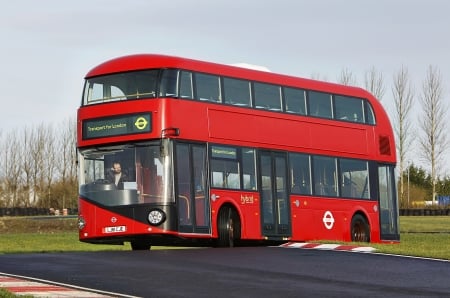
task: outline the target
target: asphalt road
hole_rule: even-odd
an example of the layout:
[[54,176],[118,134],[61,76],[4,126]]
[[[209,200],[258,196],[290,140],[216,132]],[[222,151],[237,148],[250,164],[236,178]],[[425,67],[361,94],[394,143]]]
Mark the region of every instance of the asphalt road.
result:
[[216,248],[176,250],[129,251],[0,255],[0,272],[20,275],[140,297],[364,297],[450,297],[450,262],[417,259],[362,253],[271,247],[241,247],[229,249]]

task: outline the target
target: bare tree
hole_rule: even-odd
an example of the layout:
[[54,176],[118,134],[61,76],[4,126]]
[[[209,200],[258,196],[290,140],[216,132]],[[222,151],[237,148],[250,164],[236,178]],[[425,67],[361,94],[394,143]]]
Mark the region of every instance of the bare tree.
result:
[[66,208],[69,205],[75,205],[77,198],[77,168],[76,161],[77,157],[76,146],[76,123],[75,119],[69,119],[63,123],[62,127],[65,127],[60,132],[58,137],[57,146],[59,154],[57,164],[56,162],[58,174],[62,187],[61,195],[62,197],[62,208]]
[[446,130],[446,123],[445,121],[447,108],[443,100],[443,96],[442,77],[440,71],[435,67],[429,66],[425,80],[423,82],[422,89],[422,96],[420,97],[421,105],[423,113],[421,117],[422,121],[420,124],[423,134],[420,139],[420,144],[423,158],[430,163],[431,169],[432,197],[432,201],[434,202],[436,194],[436,185],[440,169],[440,163],[447,145]]
[[5,134],[0,130],[0,207],[29,207],[34,206],[64,208],[71,208],[76,207],[78,190],[77,179],[76,123],[75,119],[70,119],[57,126],[62,129],[55,130],[53,125],[42,125],[31,127],[25,127],[19,131],[15,130]]
[[412,140],[410,114],[412,108],[414,93],[410,80],[407,68],[406,69],[403,65],[400,70],[394,75],[393,81],[392,93],[395,105],[394,128],[397,140],[396,145],[399,158],[400,186],[400,193],[401,201],[404,205],[405,198],[404,183],[404,177],[403,173],[405,168],[405,162],[407,158],[407,154],[412,143]]
[[342,70],[338,79],[338,83],[349,86],[355,86],[357,85],[357,81],[353,74],[349,69],[346,68]]
[[17,149],[20,148],[18,141],[17,135],[17,131],[12,131],[6,135],[3,143],[1,147],[0,154],[2,169],[3,176],[2,196],[2,200],[1,205],[7,207],[11,207],[19,205],[19,201],[20,189],[21,186],[20,181],[20,154]]
[[34,205],[36,197],[33,189],[32,168],[32,161],[31,154],[28,153],[32,145],[31,132],[26,128],[24,128],[20,137],[21,139],[21,145],[23,149],[22,151],[21,166],[22,173],[23,177],[23,191],[27,196],[29,203]]
[[23,132],[23,139],[24,147],[22,168],[26,176],[27,186],[25,186],[29,189],[30,195],[29,200],[31,200],[32,204],[41,203],[41,199],[46,197],[43,195],[45,187],[44,178],[44,162],[45,142],[46,142],[44,125],[42,124],[38,126],[30,128],[26,127]]
[[374,95],[377,99],[381,101],[384,95],[385,91],[384,81],[382,73],[378,72],[375,68],[376,67],[372,67],[370,70],[366,71],[365,75],[364,84],[365,89],[367,90]]
[[43,182],[42,197],[47,196],[46,202],[48,202],[48,207],[53,205],[51,192],[53,183],[55,178],[55,173],[56,163],[57,157],[55,148],[56,142],[53,127],[51,124],[46,126],[42,126],[39,128],[43,131],[41,133],[44,140],[43,147],[42,146],[43,151],[42,158],[43,160],[42,165],[43,163],[42,174],[41,172]]

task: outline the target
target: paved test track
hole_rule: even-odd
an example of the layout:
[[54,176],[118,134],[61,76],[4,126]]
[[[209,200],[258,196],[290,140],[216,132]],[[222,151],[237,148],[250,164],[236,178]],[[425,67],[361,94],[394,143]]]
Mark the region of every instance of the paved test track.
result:
[[240,247],[231,249],[208,248],[203,249],[100,252],[27,254],[13,255],[0,255],[0,272],[27,276],[69,284],[140,297],[343,297],[450,297],[450,262],[398,257],[374,254],[273,247]]

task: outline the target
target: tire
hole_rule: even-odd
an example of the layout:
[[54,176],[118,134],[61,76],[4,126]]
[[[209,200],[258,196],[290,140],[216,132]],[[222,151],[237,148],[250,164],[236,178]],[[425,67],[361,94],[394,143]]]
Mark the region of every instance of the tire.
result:
[[217,242],[217,247],[234,247],[240,238],[240,222],[239,217],[237,213],[233,208],[229,207],[223,207],[220,212],[218,218],[218,232],[219,236]]
[[150,250],[151,246],[151,244],[150,243],[145,241],[135,240],[130,242],[132,250],[134,251],[139,250]]
[[370,228],[368,223],[365,217],[359,214],[357,214],[353,216],[351,223],[350,232],[351,230],[351,241],[354,242],[370,242]]

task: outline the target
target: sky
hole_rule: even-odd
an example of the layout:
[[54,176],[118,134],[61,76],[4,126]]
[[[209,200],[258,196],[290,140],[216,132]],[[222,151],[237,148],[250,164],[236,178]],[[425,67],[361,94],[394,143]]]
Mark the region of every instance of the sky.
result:
[[[16,0],[3,2],[0,12],[0,102],[0,131],[5,132],[41,124],[61,124],[66,118],[76,117],[76,110],[80,104],[84,75],[97,64],[119,56],[138,53],[159,53],[228,64],[246,63],[264,66],[273,72],[303,77],[318,77],[335,82],[344,69],[351,72],[362,87],[365,73],[373,67],[383,75],[387,90],[381,100],[389,114],[393,114],[392,77],[403,66],[407,67],[418,97],[429,66],[437,66],[442,76],[445,101],[450,107],[450,0],[286,0],[269,1],[253,0],[170,0],[82,0],[72,1],[50,0]],[[419,164],[417,152],[412,152],[408,159]],[[445,174],[450,174],[450,159],[445,158]]]

